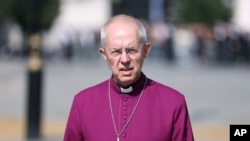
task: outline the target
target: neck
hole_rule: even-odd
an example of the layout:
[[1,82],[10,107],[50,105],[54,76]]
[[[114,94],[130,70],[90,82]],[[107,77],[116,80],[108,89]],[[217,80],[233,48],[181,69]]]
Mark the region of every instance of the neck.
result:
[[141,77],[141,72],[140,75],[134,80],[130,82],[126,83],[121,83],[123,82],[118,81],[114,78],[113,77],[115,84],[116,82],[116,85],[125,89],[126,89],[132,86],[139,81]]
[[114,80],[115,84],[119,87],[121,93],[127,94],[132,93],[134,88],[133,88],[136,83],[138,83],[141,78],[141,74],[137,79],[134,79],[136,80],[131,83],[127,84],[122,84],[117,82],[115,78]]

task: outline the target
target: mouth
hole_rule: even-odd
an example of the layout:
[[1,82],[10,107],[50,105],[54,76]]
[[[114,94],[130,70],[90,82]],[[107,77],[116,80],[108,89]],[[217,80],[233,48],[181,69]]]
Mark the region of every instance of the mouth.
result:
[[127,72],[132,70],[134,68],[124,68],[120,69],[120,71]]
[[133,68],[124,68],[120,69],[120,70],[124,76],[130,76],[132,72]]

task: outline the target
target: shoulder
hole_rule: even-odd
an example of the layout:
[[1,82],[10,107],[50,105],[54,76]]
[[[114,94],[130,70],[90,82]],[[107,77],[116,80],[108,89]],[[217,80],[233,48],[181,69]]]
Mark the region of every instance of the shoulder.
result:
[[183,94],[174,88],[173,88],[169,86],[153,80],[149,79],[149,81],[146,89],[147,95],[151,101],[153,101],[157,102],[157,104],[163,105],[167,105],[166,108],[168,110],[174,110],[185,109],[186,105],[186,102],[184,94]]
[[162,83],[156,81],[151,79],[149,79],[148,88],[149,90],[154,91],[155,94],[162,95],[164,98],[164,96],[169,98],[172,97],[170,98],[183,99],[184,97],[184,95],[176,89],[174,88],[172,88],[172,87]]
[[106,80],[104,81],[99,83],[95,85],[94,85],[82,90],[75,95],[74,98],[75,99],[80,99],[85,98],[91,96],[93,96],[99,94],[104,91],[107,90],[108,82],[108,80]]

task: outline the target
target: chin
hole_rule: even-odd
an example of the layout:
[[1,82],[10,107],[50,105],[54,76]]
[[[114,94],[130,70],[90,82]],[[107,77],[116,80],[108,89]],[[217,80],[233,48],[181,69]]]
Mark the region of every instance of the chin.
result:
[[121,83],[124,84],[129,85],[127,84],[131,85],[129,84],[133,83],[134,79],[132,76],[128,76],[127,78],[127,76],[123,76],[120,80]]

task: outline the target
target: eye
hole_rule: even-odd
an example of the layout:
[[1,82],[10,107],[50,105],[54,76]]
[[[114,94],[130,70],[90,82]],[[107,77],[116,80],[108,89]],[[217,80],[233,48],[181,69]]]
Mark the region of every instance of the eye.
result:
[[121,54],[123,52],[120,50],[113,50],[111,53],[111,54],[116,55]]
[[127,49],[126,52],[130,54],[134,54],[138,52],[137,50],[133,49]]

